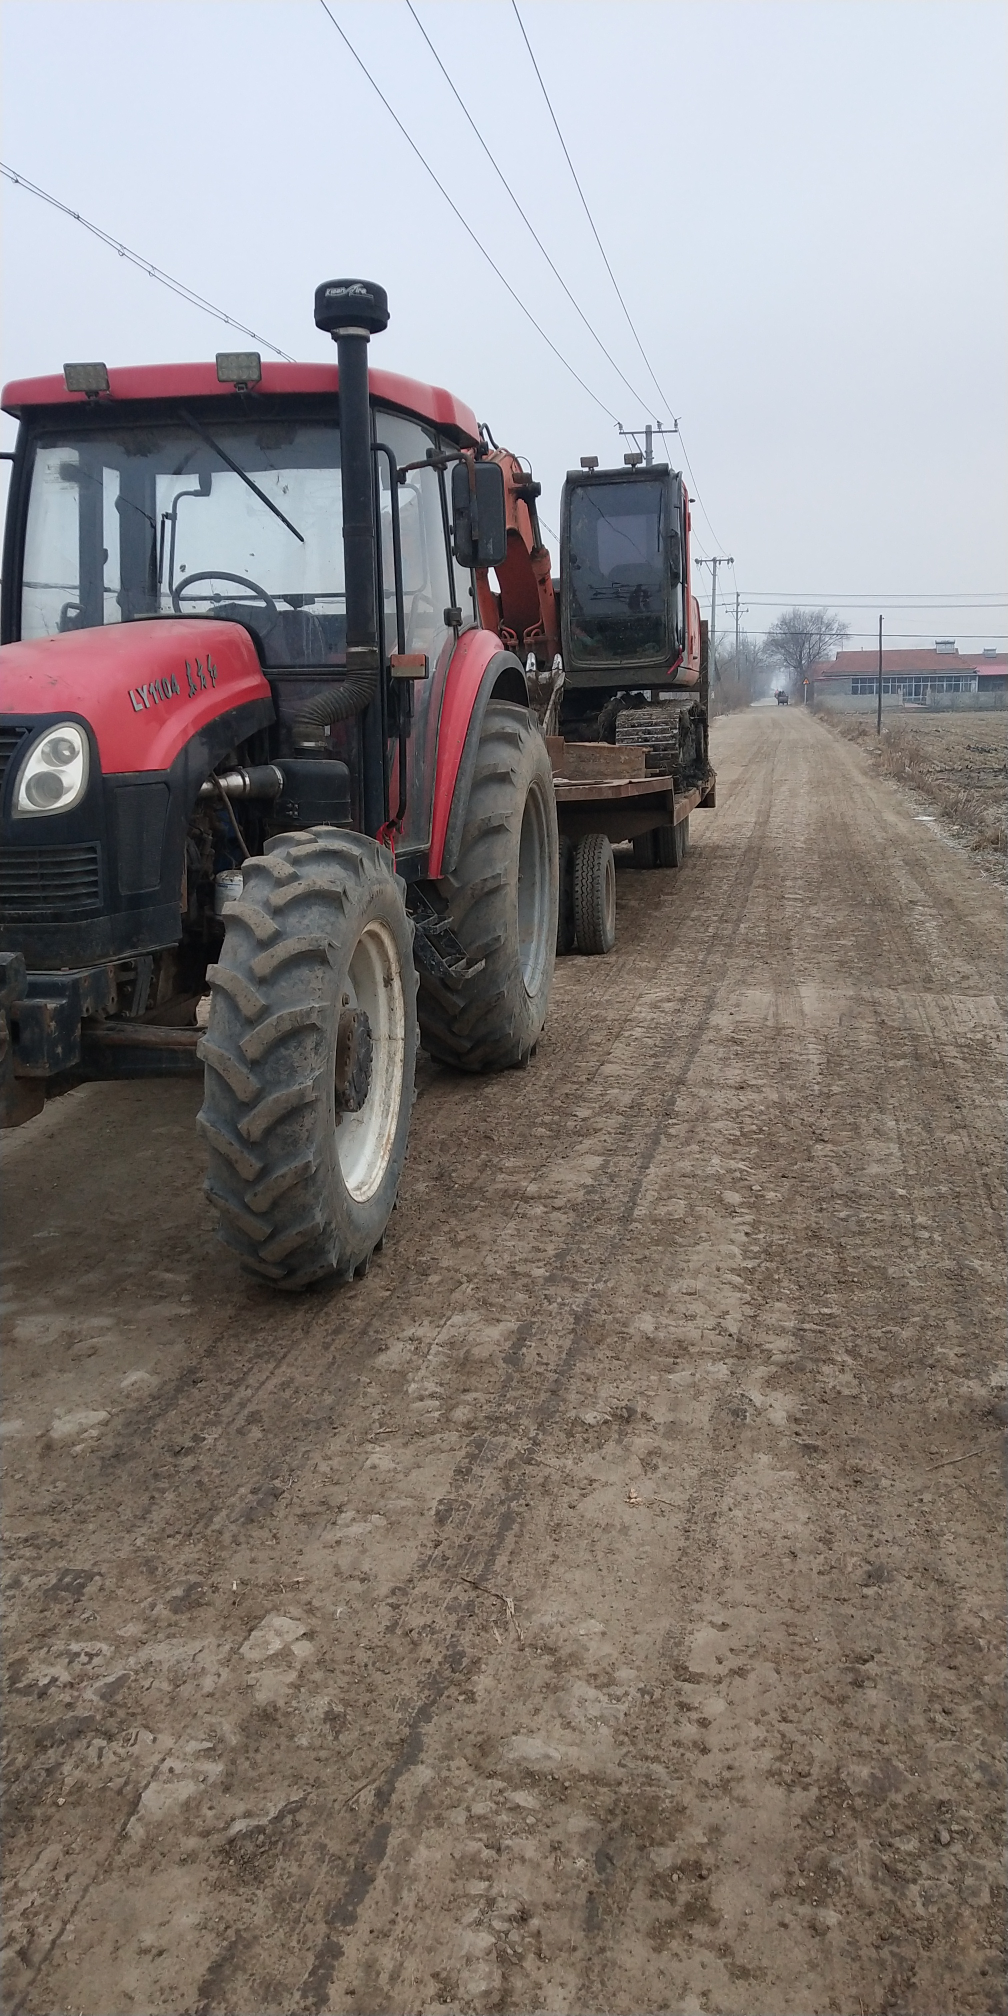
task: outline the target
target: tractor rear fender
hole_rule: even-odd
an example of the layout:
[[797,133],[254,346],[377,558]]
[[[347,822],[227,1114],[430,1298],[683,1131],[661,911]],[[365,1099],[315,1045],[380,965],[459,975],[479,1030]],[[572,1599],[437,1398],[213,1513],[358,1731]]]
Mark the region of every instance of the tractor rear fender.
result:
[[457,863],[485,713],[492,696],[527,708],[529,691],[519,658],[504,648],[497,634],[486,630],[465,631],[454,649],[447,675],[440,718],[428,874],[435,880],[454,871]]

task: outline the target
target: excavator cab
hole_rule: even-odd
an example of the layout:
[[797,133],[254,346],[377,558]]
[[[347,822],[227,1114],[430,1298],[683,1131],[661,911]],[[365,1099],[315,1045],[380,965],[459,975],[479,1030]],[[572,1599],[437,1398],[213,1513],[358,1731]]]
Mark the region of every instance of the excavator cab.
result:
[[[654,687],[681,682],[682,667],[692,670],[693,623],[688,586],[688,504],[681,477],[666,465],[603,471],[591,466],[595,458],[586,458],[588,466],[567,474],[561,504],[561,634],[566,687]],[[695,624],[696,670],[699,665],[699,624]]]

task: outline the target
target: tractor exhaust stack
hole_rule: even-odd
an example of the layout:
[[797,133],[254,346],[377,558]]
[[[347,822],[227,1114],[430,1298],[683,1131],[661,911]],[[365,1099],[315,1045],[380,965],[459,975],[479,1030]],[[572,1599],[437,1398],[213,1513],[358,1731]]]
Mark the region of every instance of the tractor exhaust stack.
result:
[[315,296],[315,324],[337,343],[340,399],[341,471],[346,612],[346,681],[315,696],[297,722],[296,739],[302,746],[312,745],[332,722],[360,712],[364,715],[362,741],[365,830],[375,836],[385,819],[380,670],[377,622],[371,424],[369,393],[368,348],[371,335],[383,332],[389,320],[387,296],[382,286],[358,280],[336,280],[320,284]]

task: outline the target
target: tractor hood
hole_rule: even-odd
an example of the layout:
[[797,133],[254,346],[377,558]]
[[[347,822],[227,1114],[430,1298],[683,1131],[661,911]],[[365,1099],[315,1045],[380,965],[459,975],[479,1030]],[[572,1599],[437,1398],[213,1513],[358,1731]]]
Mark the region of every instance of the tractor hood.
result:
[[103,774],[169,769],[186,744],[222,716],[251,703],[267,703],[272,718],[271,692],[249,634],[239,624],[200,618],[140,620],[82,630],[0,647],[0,714],[7,716],[81,716],[93,729]]

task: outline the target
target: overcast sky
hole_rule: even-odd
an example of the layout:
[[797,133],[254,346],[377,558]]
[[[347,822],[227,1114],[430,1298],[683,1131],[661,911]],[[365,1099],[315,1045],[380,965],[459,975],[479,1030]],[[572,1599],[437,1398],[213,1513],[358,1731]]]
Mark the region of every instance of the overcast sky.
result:
[[[736,583],[746,628],[758,634],[782,604],[827,601],[867,643],[882,609],[890,642],[957,636],[963,649],[1007,641],[1005,77],[1008,10],[998,1],[745,4],[518,0],[523,20],[593,219],[648,361],[643,359],[596,246],[509,0],[413,0],[431,41],[564,280],[632,388],[630,392],[564,296],[476,141],[403,0],[330,0],[332,11],[472,229],[594,399],[551,352],[508,295],[395,126],[316,0],[5,1],[1,11],[3,160],[295,357],[331,356],[311,317],[318,281],[357,273],[387,286],[392,320],[372,362],[451,387],[543,481],[542,517],[555,528],[563,471],[587,451],[617,462],[624,451],[615,426],[676,417],[701,501],[693,516],[704,552],[735,556],[720,578],[733,623]],[[3,380],[90,357],[116,363],[207,357],[238,340],[29,194],[3,182]]]

